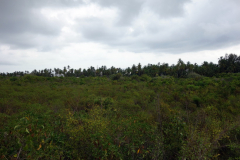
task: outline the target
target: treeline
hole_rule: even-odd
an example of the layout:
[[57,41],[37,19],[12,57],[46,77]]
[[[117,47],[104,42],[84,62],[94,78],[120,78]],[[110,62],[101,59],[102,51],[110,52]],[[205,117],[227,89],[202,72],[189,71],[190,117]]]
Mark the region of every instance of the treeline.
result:
[[[125,69],[117,68],[113,66],[110,68],[105,67],[107,66],[102,66],[96,69],[92,66],[87,69],[80,69],[82,68],[76,69],[70,68],[70,66],[64,67],[63,69],[57,68],[52,69],[36,70],[32,70],[31,74],[39,76],[51,77],[56,76],[61,77],[59,76],[67,77],[96,76],[109,76],[117,74],[127,76],[136,75],[140,76],[143,74],[153,77],[163,75],[167,75],[172,76],[178,78],[182,78],[186,77],[190,73],[196,73],[203,76],[212,77],[217,75],[220,73],[236,73],[240,72],[240,56],[233,54],[226,54],[225,57],[221,56],[218,61],[218,65],[211,62],[204,61],[202,65],[195,64],[191,64],[189,61],[185,64],[180,58],[176,65],[171,65],[171,67],[168,63],[148,64],[147,66],[143,66],[139,63],[138,65],[133,64],[133,66]],[[31,72],[26,71],[24,72],[16,71],[12,73],[0,73],[1,76],[22,76]]]

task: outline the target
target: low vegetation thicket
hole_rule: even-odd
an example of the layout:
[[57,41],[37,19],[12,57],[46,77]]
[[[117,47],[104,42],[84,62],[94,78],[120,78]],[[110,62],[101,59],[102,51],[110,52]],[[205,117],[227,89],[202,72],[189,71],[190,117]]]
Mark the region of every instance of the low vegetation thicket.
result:
[[221,74],[212,78],[191,74],[186,78],[175,78],[167,76],[150,77],[146,75],[139,76],[123,77],[119,74],[111,77],[84,77],[80,78],[70,77],[46,77],[26,75],[22,77],[0,77],[0,159],[7,159],[112,159],[116,160],[167,159],[217,159],[228,160],[240,159],[240,74]]

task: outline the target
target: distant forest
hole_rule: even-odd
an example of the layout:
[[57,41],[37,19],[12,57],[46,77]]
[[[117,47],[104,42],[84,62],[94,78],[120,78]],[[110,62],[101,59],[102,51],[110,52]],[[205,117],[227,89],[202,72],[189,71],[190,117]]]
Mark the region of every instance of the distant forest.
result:
[[223,57],[222,55],[218,60],[218,65],[211,62],[203,61],[202,65],[194,64],[189,63],[191,62],[184,63],[183,60],[179,59],[176,65],[171,65],[171,67],[168,63],[148,64],[147,66],[143,66],[139,63],[138,65],[133,64],[132,66],[125,69],[117,68],[113,66],[110,68],[105,67],[107,66],[102,66],[96,69],[92,65],[87,69],[80,69],[82,68],[76,69],[70,68],[70,66],[65,67],[62,69],[58,68],[50,69],[36,70],[36,69],[31,72],[27,71],[24,72],[20,71],[16,71],[12,73],[0,73],[1,76],[7,76],[11,77],[16,76],[22,76],[26,74],[30,74],[38,76],[51,77],[55,76],[60,77],[71,77],[106,76],[111,76],[115,75],[116,78],[122,76],[129,76],[136,75],[140,76],[144,74],[152,77],[165,75],[172,76],[176,78],[182,78],[186,77],[190,75],[194,76],[199,75],[210,77],[216,76],[221,73],[236,73],[240,72],[240,56],[230,53],[232,54],[227,54]]

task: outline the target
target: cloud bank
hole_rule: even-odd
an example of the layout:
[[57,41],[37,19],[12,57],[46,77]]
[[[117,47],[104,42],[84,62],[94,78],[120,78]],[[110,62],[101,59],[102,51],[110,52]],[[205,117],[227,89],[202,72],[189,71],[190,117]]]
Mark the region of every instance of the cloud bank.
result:
[[[0,3],[0,48],[0,56],[1,58],[0,65],[4,66],[16,64],[21,64],[28,63],[31,67],[31,60],[36,62],[43,61],[50,63],[54,59],[57,66],[64,57],[77,57],[81,58],[94,55],[95,58],[100,57],[112,57],[109,55],[117,53],[117,57],[128,53],[147,56],[151,54],[158,56],[165,54],[173,54],[181,57],[181,54],[190,53],[194,56],[194,52],[213,51],[240,45],[240,1],[238,0],[165,0],[123,0],[119,1],[105,0],[43,0],[39,1],[27,0],[2,0]],[[42,56],[48,56],[44,58],[38,58]]]

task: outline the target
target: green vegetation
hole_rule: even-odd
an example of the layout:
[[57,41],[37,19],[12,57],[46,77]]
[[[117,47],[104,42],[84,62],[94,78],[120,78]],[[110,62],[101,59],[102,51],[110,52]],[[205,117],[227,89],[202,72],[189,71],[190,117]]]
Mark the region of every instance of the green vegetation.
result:
[[80,159],[88,160],[97,159],[131,160],[152,159],[188,159],[212,159],[233,160],[240,159],[240,56],[233,54],[227,55],[220,57],[217,64],[205,62],[201,65],[184,63],[180,58],[176,65],[170,66],[166,63],[154,65],[150,64],[143,67],[139,64],[125,69],[103,66],[96,69],[92,66],[87,69],[73,69],[69,67],[42,70],[29,72],[0,73],[0,159]]
[[[217,159],[228,160],[240,159],[240,73],[219,73],[214,77],[205,77],[195,73],[188,74],[187,78],[176,78],[180,76],[157,76],[151,77],[147,74],[124,76],[119,73],[110,76],[94,77],[48,77],[29,75],[18,77],[10,77],[4,76],[0,77],[0,158],[5,159],[109,159],[137,160],[142,159]],[[179,75],[186,74],[179,71]]]

